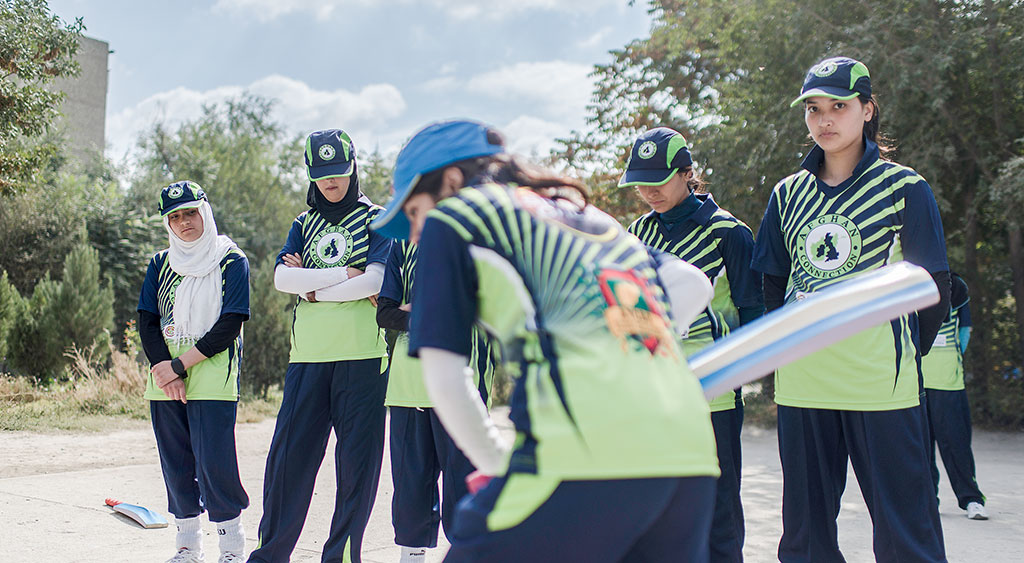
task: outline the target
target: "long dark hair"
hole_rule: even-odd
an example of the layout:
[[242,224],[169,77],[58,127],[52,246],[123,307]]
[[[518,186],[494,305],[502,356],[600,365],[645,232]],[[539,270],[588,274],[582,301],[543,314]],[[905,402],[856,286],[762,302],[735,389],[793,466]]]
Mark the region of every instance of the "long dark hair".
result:
[[502,184],[512,184],[530,189],[548,198],[561,198],[576,201],[581,207],[589,204],[589,190],[580,180],[559,174],[528,162],[520,157],[506,154],[474,158],[459,161],[424,174],[410,194],[430,193],[439,200],[444,170],[450,167],[456,167],[463,175],[464,185],[468,186],[490,181]]
[[865,137],[878,145],[880,153],[885,157],[893,150],[892,141],[880,132],[880,118],[881,110],[876,96],[872,95],[870,98],[863,96],[857,96],[862,104],[872,102],[873,112],[870,121],[865,122],[863,129]]

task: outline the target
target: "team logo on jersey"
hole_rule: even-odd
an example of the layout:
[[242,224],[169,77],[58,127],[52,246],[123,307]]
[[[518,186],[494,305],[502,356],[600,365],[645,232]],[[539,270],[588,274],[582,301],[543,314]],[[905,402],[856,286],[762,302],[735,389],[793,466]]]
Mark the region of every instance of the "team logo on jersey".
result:
[[838,69],[838,65],[832,61],[827,61],[820,64],[814,69],[813,73],[817,76],[823,78],[827,77],[831,75]]
[[352,253],[352,236],[347,229],[340,225],[334,225],[326,228],[318,233],[314,238],[311,245],[313,262],[320,267],[330,267],[340,263],[345,263]]
[[321,159],[325,161],[330,161],[336,156],[336,152],[333,146],[329,144],[324,144],[319,148],[318,153]]
[[643,159],[648,159],[652,157],[656,154],[657,150],[657,146],[655,142],[651,141],[646,141],[640,145],[637,151],[638,156]]
[[608,306],[603,315],[610,331],[621,343],[623,350],[629,350],[630,341],[638,343],[648,350],[652,355],[659,354],[677,359],[674,338],[669,322],[646,284],[634,272],[606,269],[598,272],[598,280],[601,292]]
[[173,185],[168,191],[168,196],[173,199],[180,198],[183,194],[183,188],[179,185]]
[[862,249],[861,234],[856,224],[846,216],[832,214],[819,217],[804,225],[798,233],[798,261],[809,274],[820,279],[828,279],[840,276],[854,269],[858,263]]
[[176,330],[175,329],[175,325],[172,323],[163,327],[162,332],[165,339],[172,340],[174,339]]

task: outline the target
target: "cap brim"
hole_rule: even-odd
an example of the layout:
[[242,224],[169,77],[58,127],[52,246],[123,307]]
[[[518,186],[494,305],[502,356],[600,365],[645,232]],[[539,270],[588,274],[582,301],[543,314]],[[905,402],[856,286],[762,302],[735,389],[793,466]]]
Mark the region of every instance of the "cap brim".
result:
[[346,177],[351,175],[354,170],[354,160],[337,164],[325,165],[314,167],[307,167],[307,174],[310,180],[313,181],[336,177]]
[[401,196],[397,195],[389,202],[382,213],[371,223],[370,228],[385,237],[403,240],[409,239],[410,234],[410,224],[402,208],[412,189],[407,189]]
[[201,205],[204,200],[200,199],[201,200],[182,202],[172,206],[166,209],[161,212],[161,216],[165,217],[171,213],[176,210],[183,209],[190,209],[197,208]]
[[803,93],[791,103],[790,107],[794,107],[805,100],[812,97],[825,97],[840,100],[848,100],[858,96],[858,93],[847,89],[824,87],[820,87],[809,90]]
[[641,169],[636,170],[626,170],[620,179],[617,187],[648,186],[659,186],[668,182],[678,169],[659,170]]

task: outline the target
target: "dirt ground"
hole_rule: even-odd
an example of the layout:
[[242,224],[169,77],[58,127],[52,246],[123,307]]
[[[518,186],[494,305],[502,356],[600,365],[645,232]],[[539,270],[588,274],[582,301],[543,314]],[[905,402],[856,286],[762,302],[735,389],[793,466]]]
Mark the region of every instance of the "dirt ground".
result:
[[[146,424],[126,423],[125,427],[108,433],[73,433],[45,434],[18,432],[0,434],[0,555],[5,562],[74,562],[165,561],[173,552],[174,528],[145,530],[102,505],[106,496],[155,509],[167,516],[165,495],[152,431]],[[974,443],[979,482],[988,499],[989,521],[968,521],[958,507],[944,476],[940,491],[940,509],[949,561],[994,563],[1024,560],[1024,435],[975,432]],[[744,431],[743,501],[746,517],[745,559],[752,563],[773,561],[781,529],[780,508],[782,486],[775,432],[747,426]],[[253,549],[260,514],[264,464],[275,420],[271,419],[255,424],[239,424],[236,430],[242,479],[251,499],[251,507],[242,514],[249,536],[248,549]],[[310,513],[292,561],[316,562],[330,522],[333,497],[333,438],[317,481]],[[872,561],[870,520],[852,473],[839,519],[840,543],[849,562]],[[398,562],[390,522],[390,466],[386,450],[379,491],[363,547],[363,560],[369,563]],[[216,561],[216,537],[212,526],[204,522],[207,561]],[[441,561],[444,546],[430,552],[428,561]]]

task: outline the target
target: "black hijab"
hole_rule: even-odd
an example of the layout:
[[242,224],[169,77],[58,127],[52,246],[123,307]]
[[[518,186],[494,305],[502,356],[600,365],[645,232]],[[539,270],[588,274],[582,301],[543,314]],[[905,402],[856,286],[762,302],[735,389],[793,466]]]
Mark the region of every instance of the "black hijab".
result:
[[316,186],[315,182],[310,182],[306,200],[307,205],[316,211],[330,223],[337,224],[349,213],[355,208],[362,194],[359,189],[357,165],[353,162],[353,170],[347,192],[339,202],[333,203],[327,200]]

